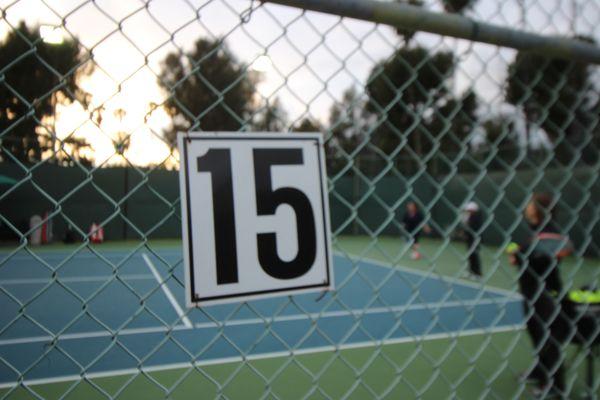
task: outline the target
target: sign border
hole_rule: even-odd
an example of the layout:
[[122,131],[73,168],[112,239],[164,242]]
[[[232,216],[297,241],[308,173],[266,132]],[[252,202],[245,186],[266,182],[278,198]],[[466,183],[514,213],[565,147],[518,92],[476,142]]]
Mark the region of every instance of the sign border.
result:
[[[182,223],[182,227],[184,251],[184,261],[186,281],[186,302],[189,307],[197,307],[202,305],[232,302],[238,299],[243,300],[251,300],[288,293],[293,294],[320,291],[332,291],[333,281],[329,210],[326,179],[324,179],[325,167],[323,156],[323,139],[321,133],[315,132],[294,134],[286,133],[274,133],[254,132],[250,133],[232,132],[180,132],[178,139],[181,159],[180,166],[180,186],[186,187],[181,192]],[[226,141],[235,140],[260,140],[295,141],[299,140],[314,141],[318,148],[317,152],[322,210],[322,220],[325,243],[326,280],[322,283],[301,286],[262,290],[232,294],[203,297],[198,296],[195,290],[193,262],[194,258],[192,242],[193,238],[191,227],[190,198],[188,151],[188,145],[194,140],[222,140]]]

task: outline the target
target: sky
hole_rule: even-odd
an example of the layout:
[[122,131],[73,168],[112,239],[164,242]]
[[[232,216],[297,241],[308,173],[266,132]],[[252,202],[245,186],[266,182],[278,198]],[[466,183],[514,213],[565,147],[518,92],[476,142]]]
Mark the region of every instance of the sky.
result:
[[[262,80],[258,87],[259,93],[266,98],[279,98],[292,122],[310,116],[326,124],[332,104],[340,99],[346,89],[354,85],[360,92],[373,66],[393,53],[401,44],[393,28],[359,21],[247,0],[101,0],[91,1],[69,0],[0,0],[5,16],[0,23],[0,35],[4,35],[24,19],[28,24],[62,25],[67,35],[76,36],[94,58],[96,68],[93,74],[80,83],[92,96],[92,105],[104,107],[102,125],[96,126],[79,104],[57,106],[56,128],[59,137],[73,136],[84,138],[92,145],[88,151],[98,165],[123,164],[122,158],[115,154],[112,140],[122,131],[132,134],[126,157],[133,165],[163,164],[171,167],[177,161],[160,137],[171,121],[162,108],[152,109],[151,104],[161,104],[167,95],[156,84],[162,61],[169,52],[188,50],[199,37],[224,37],[230,50],[238,60],[248,65],[265,55],[271,59],[271,65],[262,65]],[[467,16],[484,21],[545,34],[584,34],[600,40],[600,2],[595,0],[480,0]],[[483,100],[482,115],[490,115],[502,109],[503,89],[507,66],[514,57],[515,51],[420,32],[415,38],[416,43],[438,50],[454,50],[459,58],[459,66],[452,84],[454,92],[461,93],[472,86]],[[428,0],[425,7],[440,11],[437,0]]]

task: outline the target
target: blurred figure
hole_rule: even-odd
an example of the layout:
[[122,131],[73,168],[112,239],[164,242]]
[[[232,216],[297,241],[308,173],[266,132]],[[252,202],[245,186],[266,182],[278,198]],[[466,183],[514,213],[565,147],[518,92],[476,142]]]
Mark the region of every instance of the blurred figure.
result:
[[479,254],[480,246],[480,231],[482,224],[482,219],[478,204],[471,201],[464,207],[463,228],[464,235],[467,246],[469,272],[472,277],[479,278],[482,276],[480,256]]
[[552,197],[547,194],[535,193],[527,205],[524,215],[531,231],[527,240],[520,244],[511,243],[508,250],[511,264],[519,267],[519,286],[524,299],[524,314],[527,319],[527,330],[530,336],[537,356],[533,369],[523,378],[536,384],[534,394],[539,397],[556,398],[566,398],[562,349],[571,336],[574,328],[568,315],[573,315],[561,305],[561,299],[563,287],[558,269],[560,259],[571,252],[569,239],[561,235],[553,219],[554,214]]
[[42,244],[42,231],[41,226],[43,221],[40,215],[36,214],[30,217],[29,224],[29,228],[30,232],[29,239],[29,243],[34,246]]
[[419,210],[417,204],[413,201],[409,201],[406,206],[406,210],[402,222],[406,231],[412,238],[412,249],[411,258],[416,261],[422,257],[419,251],[419,239],[422,228],[428,234],[431,230],[428,225],[424,224],[424,216]]
[[68,244],[75,243],[77,240],[76,233],[73,228],[72,224],[68,224],[63,240],[63,243]]

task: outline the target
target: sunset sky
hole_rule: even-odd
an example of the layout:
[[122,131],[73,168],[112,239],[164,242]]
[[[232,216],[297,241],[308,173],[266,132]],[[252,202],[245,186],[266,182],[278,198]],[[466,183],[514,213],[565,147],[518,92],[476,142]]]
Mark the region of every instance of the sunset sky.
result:
[[[161,104],[165,98],[156,78],[165,55],[180,48],[187,51],[198,37],[225,37],[229,47],[238,60],[250,65],[266,53],[272,62],[271,66],[264,58],[255,66],[263,71],[259,91],[263,96],[280,99],[291,121],[298,120],[307,114],[326,123],[331,105],[340,98],[344,90],[353,85],[360,88],[364,83],[373,65],[391,54],[399,41],[392,28],[351,20],[340,21],[337,17],[309,12],[244,0],[203,1],[157,0],[148,1],[124,0],[79,1],[73,0],[28,0],[10,1],[0,0],[0,6],[7,14],[0,27],[0,34],[4,35],[24,19],[29,25],[63,25],[69,35],[76,36],[93,55],[97,66],[95,72],[82,82],[84,89],[93,95],[93,106],[104,106],[104,118],[99,129],[79,105],[58,105],[56,127],[59,137],[72,135],[89,141],[97,165],[123,163],[114,151],[111,139],[120,131],[131,133],[131,145],[126,155],[130,162],[139,165],[161,162],[169,157],[169,150],[161,139],[163,129],[171,123],[165,111],[158,107],[148,115],[152,103]],[[571,34],[572,30],[600,39],[600,3],[580,0],[508,0],[504,2],[480,0],[470,16],[493,23],[523,28],[546,34]],[[421,33],[416,36],[417,42],[436,49],[455,49],[460,61],[453,88],[458,94],[473,85],[489,107],[481,112],[492,112],[502,103],[502,88],[507,66],[514,56],[514,51]],[[244,23],[239,19],[253,6],[254,10]],[[117,109],[125,110],[122,121],[114,114]],[[426,2],[429,8],[438,9],[435,0]],[[523,15],[520,4],[524,4],[527,13]],[[570,22],[575,12],[575,23]],[[173,165],[173,158],[166,165]]]

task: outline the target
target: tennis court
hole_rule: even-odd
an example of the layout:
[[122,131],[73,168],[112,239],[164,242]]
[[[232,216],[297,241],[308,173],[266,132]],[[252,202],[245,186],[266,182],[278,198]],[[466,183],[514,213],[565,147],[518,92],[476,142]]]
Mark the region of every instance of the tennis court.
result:
[[[33,250],[35,254],[2,252],[0,283],[3,329],[0,334],[1,396],[6,399],[55,398],[189,398],[201,392],[207,397],[254,398],[270,393],[276,398],[363,398],[367,397],[440,398],[450,393],[470,397],[491,394],[505,398],[531,398],[526,387],[517,383],[517,375],[531,364],[534,352],[522,327],[521,303],[515,288],[515,270],[498,263],[500,249],[486,246],[482,254],[486,275],[483,283],[458,278],[464,269],[462,244],[448,244],[440,254],[441,241],[427,238],[423,242],[424,260],[412,261],[405,256],[407,244],[394,237],[380,237],[376,243],[367,237],[338,237],[334,261],[337,293],[333,296],[314,293],[187,310],[183,306],[183,273],[179,240],[145,245],[117,242],[75,252],[75,247],[53,246]],[[597,263],[593,260],[567,260],[561,269],[565,280],[577,285],[596,277]],[[566,351],[571,393],[583,392],[584,362],[575,345]]]
[[[20,375],[30,384],[75,380],[84,372],[87,378],[130,374],[139,370],[152,371],[180,368],[191,364],[206,365],[287,355],[292,351],[297,354],[372,346],[383,341],[389,345],[423,338],[517,330],[522,322],[520,299],[510,292],[456,279],[368,260],[357,260],[337,254],[334,259],[337,293],[336,297],[315,293],[214,306],[186,312],[183,301],[183,273],[180,249],[163,248],[153,253],[145,249],[99,250],[96,254],[87,249],[74,254],[69,251],[38,252],[36,257],[24,252],[13,255],[0,271],[3,330],[0,335],[1,387],[12,387]],[[17,301],[23,304],[27,312],[21,312]]]

